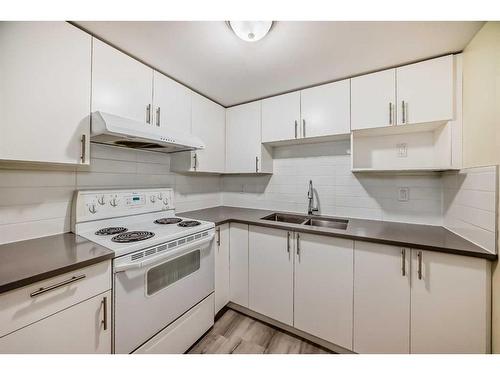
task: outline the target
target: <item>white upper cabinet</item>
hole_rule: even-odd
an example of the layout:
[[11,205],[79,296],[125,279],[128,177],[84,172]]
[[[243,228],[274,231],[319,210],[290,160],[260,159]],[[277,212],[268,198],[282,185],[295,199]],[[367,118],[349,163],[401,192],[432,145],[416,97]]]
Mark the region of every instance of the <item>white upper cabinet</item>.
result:
[[357,77],[351,79],[351,130],[389,126],[396,124],[396,68]]
[[191,124],[192,91],[184,86],[158,72],[154,71],[154,77],[153,86],[154,92],[153,96],[154,108],[154,125],[171,129],[181,133],[190,134],[192,129]]
[[258,101],[233,107],[226,109],[226,173],[272,173],[272,159],[270,154],[262,144],[261,139],[261,101]]
[[300,137],[299,128],[301,99],[299,90],[291,93],[277,96],[262,100],[262,142],[273,142],[285,140],[296,139]]
[[249,308],[257,312],[289,325],[293,325],[293,259],[292,236],[294,232],[270,228],[255,226],[249,226]]
[[352,351],[353,297],[353,240],[301,233],[295,233],[295,262],[294,295],[294,327],[318,337],[341,346]]
[[396,69],[397,85],[398,115],[398,124],[411,124],[427,122],[442,121],[452,120],[454,117],[454,55],[446,56],[409,65],[404,66]]
[[411,353],[490,353],[491,313],[491,275],[490,271],[491,263],[484,259],[427,251],[413,250],[411,264],[412,279],[411,298]]
[[350,133],[350,79],[345,80],[306,89],[301,91],[301,122],[300,130],[301,138],[305,138],[346,134]]
[[6,160],[74,164],[89,164],[90,107],[91,81],[91,38],[88,34],[65,22],[0,22],[0,113],[2,117],[0,127],[0,159]]
[[354,351],[363,354],[383,353],[388,354],[407,354],[411,351],[409,347],[410,339],[410,265],[411,249],[380,244],[357,241],[355,243],[354,264]]
[[92,88],[92,112],[97,111],[106,112],[146,124],[153,125],[153,70],[145,65],[112,47],[94,38],[93,43]]

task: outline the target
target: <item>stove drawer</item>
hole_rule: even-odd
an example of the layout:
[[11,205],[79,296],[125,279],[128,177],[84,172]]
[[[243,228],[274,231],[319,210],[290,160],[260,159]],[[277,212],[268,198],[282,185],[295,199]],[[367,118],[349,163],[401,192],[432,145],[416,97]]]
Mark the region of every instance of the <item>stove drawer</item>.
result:
[[12,332],[42,319],[57,312],[111,289],[111,260],[100,263],[35,283],[0,295],[0,338]]

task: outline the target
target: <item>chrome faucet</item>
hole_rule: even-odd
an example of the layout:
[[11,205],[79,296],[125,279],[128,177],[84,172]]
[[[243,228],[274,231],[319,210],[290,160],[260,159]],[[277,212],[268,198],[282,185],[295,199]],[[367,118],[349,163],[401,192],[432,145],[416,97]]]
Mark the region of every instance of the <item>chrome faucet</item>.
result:
[[311,179],[309,182],[309,189],[307,194],[308,202],[308,215],[313,215],[314,212],[318,212],[318,206],[314,207],[314,193],[312,181]]

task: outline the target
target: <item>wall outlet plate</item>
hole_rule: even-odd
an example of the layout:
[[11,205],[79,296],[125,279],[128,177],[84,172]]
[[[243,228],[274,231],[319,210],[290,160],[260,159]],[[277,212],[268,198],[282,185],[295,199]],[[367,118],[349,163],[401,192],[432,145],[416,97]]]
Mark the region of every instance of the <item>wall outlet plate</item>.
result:
[[400,187],[398,191],[398,200],[404,202],[410,201],[409,200],[409,188],[407,187]]
[[398,157],[407,157],[407,143],[400,143],[396,145],[397,150],[398,154]]

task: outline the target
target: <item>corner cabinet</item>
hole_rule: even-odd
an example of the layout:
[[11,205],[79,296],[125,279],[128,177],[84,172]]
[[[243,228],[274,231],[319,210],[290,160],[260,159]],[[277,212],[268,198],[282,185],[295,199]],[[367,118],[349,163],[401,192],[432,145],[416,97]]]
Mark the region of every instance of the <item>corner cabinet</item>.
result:
[[224,224],[216,227],[215,256],[215,315],[229,302],[230,296],[230,274],[229,231],[229,224]]
[[191,133],[201,139],[205,144],[205,149],[201,150],[182,152],[171,154],[171,170],[178,172],[199,172],[206,173],[221,174],[225,172],[225,153],[226,147],[225,140],[226,136],[225,115],[225,108],[210,100],[198,94],[192,92],[192,116]]
[[232,174],[247,173],[255,174],[262,173],[272,173],[272,165],[273,165],[271,152],[262,144],[261,137],[261,101],[240,105],[226,109],[226,173],[234,173]]
[[0,22],[0,112],[2,116],[0,128],[0,160],[70,164],[89,164],[90,107],[91,79],[91,36],[66,22]]

